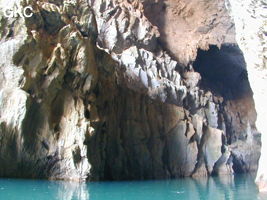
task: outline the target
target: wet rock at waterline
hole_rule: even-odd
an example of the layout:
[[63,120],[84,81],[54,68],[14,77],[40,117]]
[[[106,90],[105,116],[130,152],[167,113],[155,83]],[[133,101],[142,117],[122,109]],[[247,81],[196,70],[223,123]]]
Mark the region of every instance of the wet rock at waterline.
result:
[[[117,0],[99,1],[28,1],[34,10],[31,18],[6,18],[1,14],[0,35],[1,33],[0,87],[0,176],[56,179],[87,180],[161,179],[189,176],[201,176],[253,172],[257,170],[260,153],[260,134],[255,128],[256,114],[252,93],[247,76],[244,57],[235,40],[236,33],[234,24],[223,0],[217,0],[203,4],[199,1],[186,2],[181,0],[173,1],[122,1]],[[154,16],[162,16],[161,20],[155,20]]]

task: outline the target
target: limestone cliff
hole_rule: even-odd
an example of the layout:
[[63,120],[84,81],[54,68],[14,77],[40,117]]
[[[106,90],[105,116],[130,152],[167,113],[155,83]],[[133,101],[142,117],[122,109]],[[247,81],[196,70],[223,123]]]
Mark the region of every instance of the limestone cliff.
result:
[[206,1],[200,0],[169,0],[165,1],[147,0],[87,0],[28,0],[22,1],[1,1],[1,5],[19,3],[32,6],[34,13],[31,18],[5,18],[2,12],[0,16],[0,146],[0,176],[80,180],[114,180],[174,178],[178,177],[255,172],[260,154],[260,134],[255,128],[256,114],[252,92],[248,79],[244,57],[236,42],[235,22],[231,17],[223,0]]
[[266,134],[267,106],[266,104],[267,100],[267,53],[267,2],[263,0],[256,1],[250,0],[247,1],[229,0],[230,4],[230,11],[234,19],[237,31],[237,40],[244,53],[247,65],[248,65],[248,75],[250,82],[254,95],[255,105],[257,113],[257,120],[256,124],[259,131],[263,133],[262,136],[262,143],[261,156],[256,181],[258,183],[260,191],[267,191],[267,176],[266,172],[267,156],[267,138]]

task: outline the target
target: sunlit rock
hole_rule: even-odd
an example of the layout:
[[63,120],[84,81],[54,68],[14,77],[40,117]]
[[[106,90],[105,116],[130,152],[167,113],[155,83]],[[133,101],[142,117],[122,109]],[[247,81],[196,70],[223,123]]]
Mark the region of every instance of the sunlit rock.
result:
[[256,180],[259,186],[259,191],[267,191],[267,152],[267,132],[266,134],[267,124],[266,122],[267,118],[267,108],[266,104],[267,100],[267,56],[266,58],[267,52],[267,38],[266,34],[267,28],[267,21],[266,2],[262,0],[260,1],[240,1],[230,0],[230,9],[234,19],[237,32],[237,39],[240,46],[244,54],[248,68],[248,76],[253,93],[253,97],[255,102],[255,106],[257,113],[257,118],[256,125],[258,130],[262,133],[261,140],[262,142],[261,155],[259,163],[259,167]]
[[[29,18],[6,18],[1,15],[0,36],[1,57],[0,62],[0,164],[0,176],[73,180],[77,181],[94,180],[117,180],[174,178],[188,176],[207,176],[215,174],[226,174],[256,172],[260,153],[260,135],[255,126],[256,114],[251,88],[247,75],[247,65],[236,41],[239,24],[232,19],[223,0],[205,2],[198,0],[189,2],[181,0],[153,1],[123,1],[119,0],[97,1],[23,1],[23,5],[28,4],[33,7],[33,16]],[[258,123],[263,124],[259,113]],[[255,94],[257,107],[257,91]],[[249,77],[254,74],[249,72]]]

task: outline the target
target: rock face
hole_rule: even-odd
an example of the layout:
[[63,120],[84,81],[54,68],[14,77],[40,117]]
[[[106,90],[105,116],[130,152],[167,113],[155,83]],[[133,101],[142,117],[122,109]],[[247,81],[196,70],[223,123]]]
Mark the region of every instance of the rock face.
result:
[[237,31],[237,39],[240,47],[241,47],[245,57],[248,68],[248,77],[254,94],[255,106],[257,113],[257,120],[256,124],[259,131],[263,133],[262,136],[262,145],[261,156],[256,181],[258,183],[260,191],[267,191],[267,176],[266,172],[267,154],[267,138],[266,133],[267,125],[266,127],[267,113],[266,105],[267,99],[267,69],[267,15],[266,8],[267,4],[265,0],[255,1],[239,1],[229,0],[231,4],[231,12],[233,16],[235,23]]
[[[35,11],[31,18],[7,18],[0,14],[0,45],[1,49],[0,74],[0,177],[22,177],[77,180],[116,180],[173,178],[187,176],[201,176],[251,172],[256,171],[260,152],[260,135],[255,127],[256,115],[252,93],[248,79],[244,57],[237,44],[234,22],[225,6],[225,2],[221,0],[202,2],[204,1],[169,0],[163,2],[150,0],[136,1],[107,0],[103,1],[86,0],[74,1],[30,1],[16,1],[23,5],[31,5]],[[8,0],[10,4],[17,2]]]

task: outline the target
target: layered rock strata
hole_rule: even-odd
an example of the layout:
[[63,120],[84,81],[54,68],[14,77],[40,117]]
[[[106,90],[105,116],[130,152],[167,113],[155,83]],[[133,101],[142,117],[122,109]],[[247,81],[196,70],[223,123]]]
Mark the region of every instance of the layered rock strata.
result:
[[204,2],[202,1],[122,1],[118,0],[96,1],[92,0],[54,1],[19,1],[23,6],[32,5],[35,14],[29,18],[6,18],[1,14],[0,35],[1,33],[0,87],[0,176],[80,180],[116,180],[174,178],[186,176],[201,176],[250,172],[256,171],[260,152],[260,135],[255,127],[256,115],[252,93],[247,77],[245,60],[235,40],[235,26],[222,0]]

